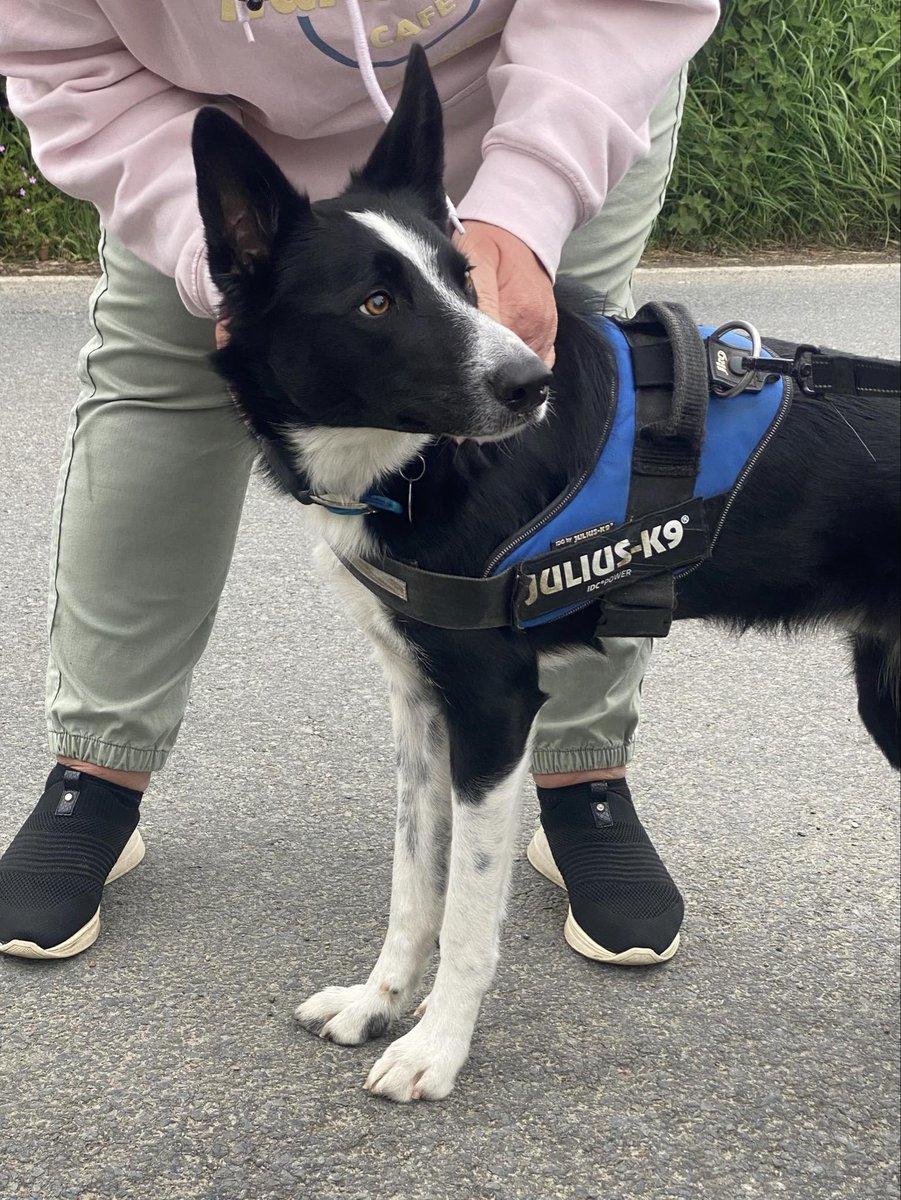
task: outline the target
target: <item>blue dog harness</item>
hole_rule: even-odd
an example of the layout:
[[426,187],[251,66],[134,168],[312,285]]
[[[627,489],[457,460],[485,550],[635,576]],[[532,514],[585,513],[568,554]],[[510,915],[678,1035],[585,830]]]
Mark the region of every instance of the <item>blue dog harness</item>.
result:
[[[636,435],[637,392],[632,347],[621,324],[600,316],[593,321],[615,358],[614,412],[607,436],[593,467],[529,525],[514,536],[492,556],[485,574],[495,576],[516,566],[528,580],[528,592],[522,604],[519,625],[526,628],[552,621],[592,602],[609,591],[658,573],[663,562],[678,576],[708,556],[710,545],[699,524],[699,504],[677,504],[678,512],[655,514],[646,528],[626,529]],[[727,505],[748,476],[776,422],[780,423],[788,402],[784,377],[769,375],[758,390],[727,397],[710,391],[699,464],[689,499],[695,501],[722,497]],[[722,344],[749,354],[753,348],[750,339],[731,332],[723,334]],[[700,326],[700,334],[706,339],[715,333],[712,326]]]
[[388,556],[375,560],[340,554],[347,569],[390,608],[417,621],[447,629],[532,628],[597,604],[596,640],[611,636],[666,636],[675,604],[674,579],[696,569],[710,554],[734,500],[784,418],[791,401],[793,382],[784,377],[797,369],[803,346],[792,363],[765,351],[754,328],[738,322],[715,330],[696,326],[685,309],[675,304],[647,304],[630,322],[590,317],[608,352],[612,399],[593,462],[547,509],[493,553],[480,579],[426,571]]

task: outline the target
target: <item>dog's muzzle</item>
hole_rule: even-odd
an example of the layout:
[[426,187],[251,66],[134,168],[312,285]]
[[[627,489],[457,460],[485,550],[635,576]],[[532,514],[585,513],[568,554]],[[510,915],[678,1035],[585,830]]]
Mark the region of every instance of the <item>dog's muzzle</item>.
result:
[[517,414],[526,413],[538,408],[547,401],[553,377],[547,367],[539,361],[512,364],[496,371],[489,381],[489,387],[500,403],[510,411]]

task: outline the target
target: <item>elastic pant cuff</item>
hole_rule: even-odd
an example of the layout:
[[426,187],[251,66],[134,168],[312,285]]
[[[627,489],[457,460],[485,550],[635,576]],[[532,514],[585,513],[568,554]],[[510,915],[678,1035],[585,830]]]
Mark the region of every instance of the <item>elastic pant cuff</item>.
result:
[[71,758],[87,763],[113,770],[133,772],[156,772],[164,767],[168,757],[168,751],[153,749],[123,746],[98,739],[51,729],[48,733],[49,748],[52,756]]
[[533,750],[531,765],[532,773],[543,774],[568,773],[589,770],[611,768],[627,764],[633,758],[635,742],[631,740],[623,744],[612,746],[590,746],[559,750],[544,748]]

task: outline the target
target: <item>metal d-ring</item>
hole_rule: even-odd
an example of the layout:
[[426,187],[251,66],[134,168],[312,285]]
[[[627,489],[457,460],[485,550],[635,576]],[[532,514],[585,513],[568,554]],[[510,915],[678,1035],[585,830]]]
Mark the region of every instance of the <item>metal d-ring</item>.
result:
[[[720,326],[710,336],[709,341],[715,341],[719,339],[726,333],[734,331],[746,333],[750,339],[752,344],[750,358],[760,358],[762,347],[761,336],[756,328],[748,322],[742,321],[731,321]],[[717,396],[721,398],[728,398],[740,394],[754,378],[756,371],[752,369],[744,374],[736,383],[726,390],[715,389]]]
[[400,476],[408,483],[408,489],[407,508],[408,522],[412,524],[412,484],[422,479],[426,471],[426,462],[424,458],[421,454],[417,454],[414,458],[419,460],[420,468],[418,474],[413,475],[406,473],[403,467],[399,472]]

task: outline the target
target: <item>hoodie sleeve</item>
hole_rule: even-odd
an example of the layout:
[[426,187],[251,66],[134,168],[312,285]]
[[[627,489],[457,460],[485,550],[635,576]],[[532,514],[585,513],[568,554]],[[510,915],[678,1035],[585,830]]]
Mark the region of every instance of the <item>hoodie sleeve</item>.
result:
[[554,0],[516,0],[488,78],[496,110],[495,121],[482,143],[483,161],[470,189],[457,207],[460,219],[481,220],[506,229],[528,244],[552,276],[556,273],[564,241],[574,229],[599,213],[608,192],[649,148],[648,117],[672,78],[711,35],[719,15],[718,0]]
[[[144,261],[175,280],[183,303],[193,315],[214,317],[219,298],[207,271],[190,144],[194,115],[209,98],[180,89],[146,69],[129,53],[93,0],[70,0],[65,4],[44,4],[37,17],[33,6],[6,4],[0,41],[0,73],[7,75],[10,107],[29,129],[34,160],[47,179],[67,193],[94,203],[106,228]],[[166,171],[151,170],[145,164],[166,162]],[[223,105],[234,117],[241,118],[234,106]]]

